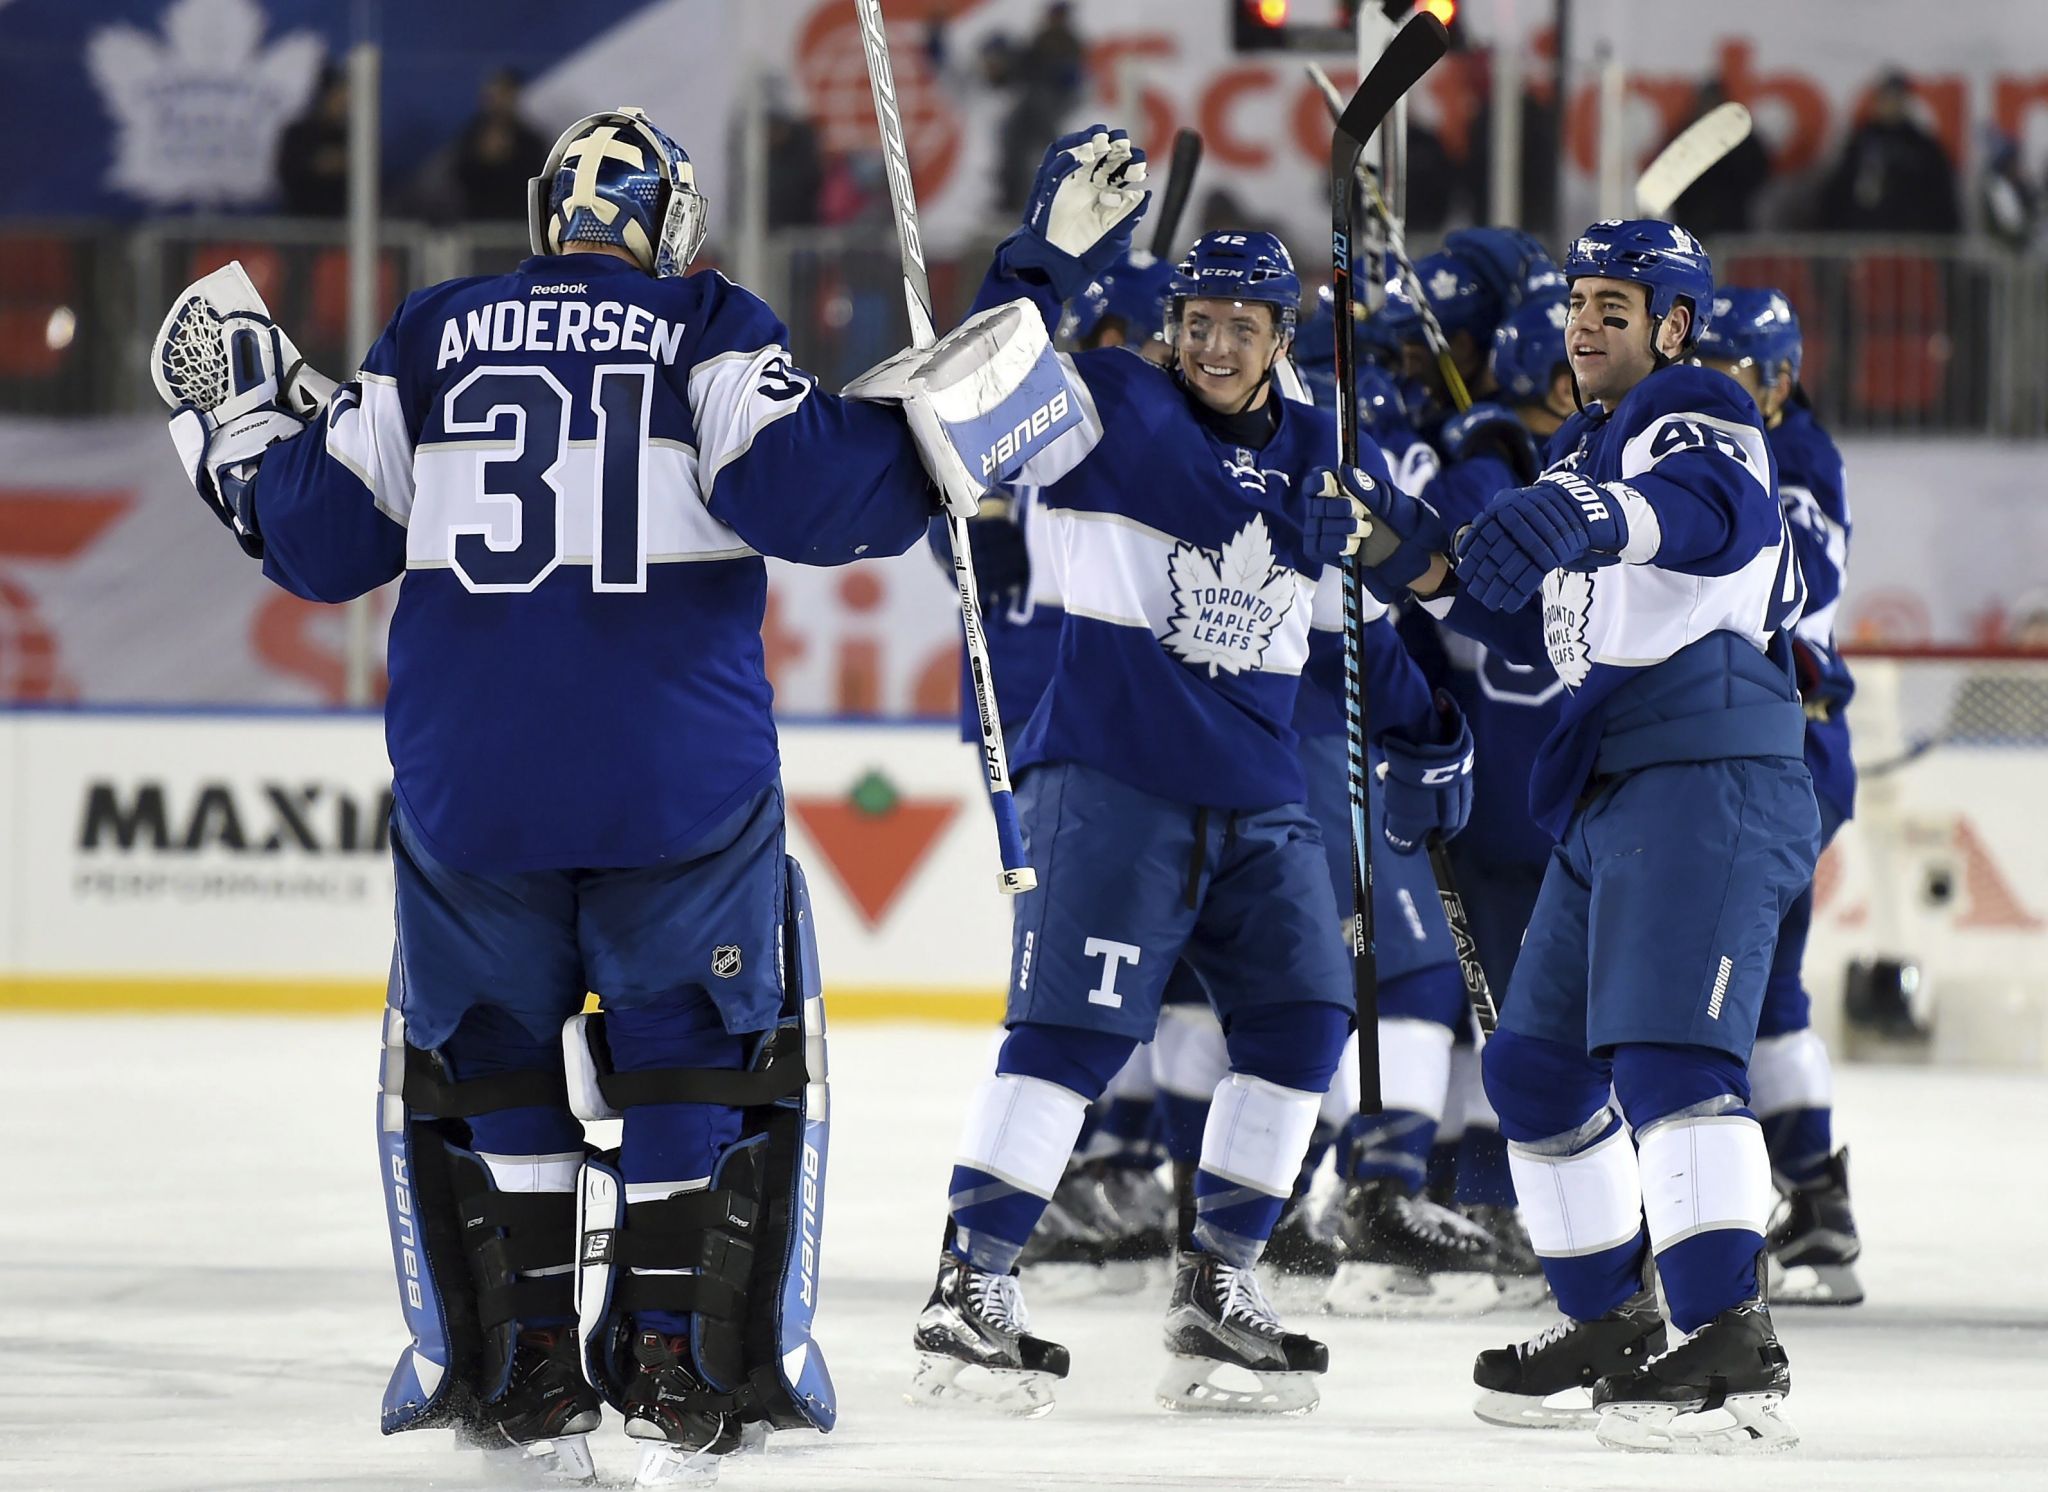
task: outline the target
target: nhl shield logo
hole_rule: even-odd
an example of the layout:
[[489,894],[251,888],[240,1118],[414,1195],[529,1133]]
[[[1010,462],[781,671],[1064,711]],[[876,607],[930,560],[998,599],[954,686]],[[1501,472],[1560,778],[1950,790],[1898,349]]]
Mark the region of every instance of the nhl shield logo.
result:
[[742,965],[741,948],[736,945],[722,945],[715,948],[711,963],[712,971],[718,978],[727,979],[734,977],[741,971]]

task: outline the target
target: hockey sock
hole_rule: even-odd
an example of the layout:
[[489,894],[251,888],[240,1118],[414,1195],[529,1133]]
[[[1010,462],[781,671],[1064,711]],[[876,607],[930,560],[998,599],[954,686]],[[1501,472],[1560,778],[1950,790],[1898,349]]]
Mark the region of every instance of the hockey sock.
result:
[[[628,1205],[707,1188],[719,1156],[741,1137],[740,1111],[708,1103],[641,1104],[624,1111],[619,1165]],[[709,1003],[686,1005],[679,1001],[624,1008],[606,1008],[606,1024],[614,1063],[619,1071],[672,1068],[739,1069],[746,1066],[748,1038],[728,1033]],[[638,1327],[668,1335],[684,1334],[691,1324],[688,1313],[644,1310],[634,1318]],[[681,1271],[635,1269],[633,1273],[675,1273]]]
[[1513,1206],[1515,1197],[1506,1141],[1500,1132],[1498,1119],[1482,1085],[1476,1048],[1456,1047],[1453,1053],[1452,1095],[1462,1099],[1463,1129],[1458,1142],[1455,1196],[1458,1202],[1475,1205]]
[[1231,1064],[1220,1023],[1207,1004],[1168,1004],[1163,1007],[1153,1047],[1154,1067],[1161,1124],[1170,1160],[1192,1166],[1198,1159],[1211,1096]]
[[1783,1187],[1794,1189],[1821,1180],[1834,1149],[1832,1134],[1832,1069],[1826,1046],[1815,1031],[1807,1027],[1775,1035],[1758,1037],[1749,1064],[1753,1109],[1760,1117],[1772,1169]]
[[1539,1140],[1509,1142],[1509,1158],[1514,1187],[1530,1237],[1561,1311],[1575,1320],[1594,1320],[1639,1291],[1647,1247],[1637,1160],[1620,1116],[1604,1107],[1575,1130]]
[[1040,1027],[1026,1023],[1014,1027],[998,1058],[997,1073],[979,1086],[970,1102],[958,1158],[949,1183],[950,1249],[979,1268],[1000,1273],[1012,1268],[1066,1168],[1090,1100],[1104,1089],[1136,1044],[1131,1037],[1069,1028]]
[[1442,1117],[1449,1078],[1452,1029],[1432,1020],[1383,1016],[1377,1028],[1383,1108],[1379,1115],[1355,1117],[1350,1132],[1349,1174],[1360,1181],[1393,1176],[1410,1196],[1425,1186],[1430,1153]]
[[1112,1165],[1152,1168],[1161,1158],[1157,1119],[1157,1090],[1153,1075],[1153,1046],[1150,1042],[1139,1045],[1111,1081],[1096,1111],[1100,1116],[1092,1137],[1084,1137],[1083,1154],[1085,1159],[1106,1161]]
[[1216,1089],[1202,1141],[1200,1166],[1193,1179],[1196,1217],[1193,1234],[1195,1245],[1243,1268],[1255,1263],[1291,1194],[1314,1122],[1320,1093],[1284,1087],[1243,1073],[1230,1073]]

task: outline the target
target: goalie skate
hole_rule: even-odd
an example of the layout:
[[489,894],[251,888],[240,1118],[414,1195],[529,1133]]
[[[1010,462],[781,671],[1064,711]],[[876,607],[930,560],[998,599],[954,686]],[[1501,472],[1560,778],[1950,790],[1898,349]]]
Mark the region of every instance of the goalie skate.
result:
[[463,1440],[481,1450],[496,1479],[529,1486],[591,1485],[597,1478],[586,1435],[600,1423],[599,1399],[581,1378],[574,1332],[559,1328],[533,1328],[521,1333],[515,1346],[507,1390],[503,1398],[483,1408],[483,1418],[461,1432]]
[[1616,1449],[1699,1454],[1757,1454],[1786,1450],[1798,1444],[1798,1434],[1780,1412],[1790,1388],[1789,1366],[1763,1301],[1757,1298],[1725,1311],[1668,1353],[1634,1369],[1602,1380],[1591,1394],[1598,1416],[1596,1435],[1601,1444]]
[[1327,1371],[1327,1347],[1305,1335],[1284,1332],[1252,1269],[1234,1267],[1213,1255],[1197,1252],[1181,1256],[1166,1319],[1165,1341],[1171,1360],[1157,1387],[1158,1402],[1169,1411],[1298,1415],[1313,1411],[1320,1397],[1315,1377]]
[[1482,1352],[1475,1363],[1474,1380],[1482,1392],[1473,1412],[1484,1421],[1511,1428],[1581,1428],[1593,1425],[1596,1415],[1591,1393],[1602,1378],[1633,1369],[1664,1348],[1668,1334],[1654,1292],[1647,1289],[1596,1321],[1561,1319],[1527,1341]]
[[1054,1384],[1069,1372],[1067,1348],[1029,1334],[1027,1314],[1017,1276],[986,1271],[948,1255],[942,1261],[932,1295],[916,1322],[913,1339],[918,1357],[907,1399],[913,1404],[934,1407],[963,1407],[1028,1418],[1040,1417],[1054,1408]]
[[1327,1312],[1350,1316],[1441,1316],[1481,1314],[1496,1307],[1501,1299],[1494,1242],[1483,1228],[1423,1197],[1406,1195],[1391,1177],[1353,1183],[1345,1197],[1338,1236],[1342,1251],[1325,1303]]

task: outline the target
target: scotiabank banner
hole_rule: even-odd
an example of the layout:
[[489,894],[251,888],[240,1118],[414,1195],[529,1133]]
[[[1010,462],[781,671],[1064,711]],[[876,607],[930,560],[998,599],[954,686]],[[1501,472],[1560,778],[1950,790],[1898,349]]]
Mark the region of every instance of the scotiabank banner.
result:
[[[68,987],[86,999],[119,1003],[235,1003],[237,989],[262,1006],[367,1001],[381,990],[391,955],[393,882],[388,841],[390,779],[379,720],[363,713],[271,712],[232,715],[19,711],[0,713],[0,1006],[10,988],[39,1004],[60,1003]],[[782,733],[790,849],[806,866],[828,986],[867,1008],[896,1012],[993,1013],[1008,963],[1010,906],[998,891],[994,835],[972,752],[939,726],[789,727]]]
[[[144,417],[90,422],[0,419],[0,701],[200,705],[324,705],[342,701],[346,623],[343,609],[299,601],[266,582],[189,489],[159,419]],[[2044,580],[2038,556],[2048,552],[2048,504],[2040,501],[2041,444],[1867,439],[1844,442],[1855,531],[1841,634],[1859,645],[1997,642],[2013,605]],[[837,569],[808,569],[773,561],[763,652],[784,715],[950,718],[958,702],[958,622],[949,581],[922,545],[906,555]],[[372,598],[378,658],[395,587]]]

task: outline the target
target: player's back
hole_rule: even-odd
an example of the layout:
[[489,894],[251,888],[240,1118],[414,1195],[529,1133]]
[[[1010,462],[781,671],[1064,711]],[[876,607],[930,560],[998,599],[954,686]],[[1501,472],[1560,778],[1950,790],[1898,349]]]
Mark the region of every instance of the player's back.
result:
[[[371,468],[380,508],[405,526],[405,581],[391,626],[387,730],[401,809],[435,853],[460,866],[495,869],[646,864],[681,850],[774,778],[778,760],[759,631],[765,603],[764,551],[825,563],[854,557],[859,514],[873,505],[874,553],[901,551],[922,531],[922,474],[893,414],[825,397],[787,358],[785,330],[761,302],[713,272],[657,280],[608,255],[576,254],[531,258],[509,275],[453,281],[410,296],[365,365],[360,388],[374,451],[328,451]],[[846,499],[836,517],[793,488]]]

